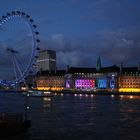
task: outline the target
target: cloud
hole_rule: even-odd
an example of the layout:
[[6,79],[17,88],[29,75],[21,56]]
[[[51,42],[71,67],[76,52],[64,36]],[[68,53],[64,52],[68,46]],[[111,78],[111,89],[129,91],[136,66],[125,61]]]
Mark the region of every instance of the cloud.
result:
[[78,40],[79,39],[72,40],[74,39],[68,39],[62,34],[55,34],[51,36],[48,40],[42,42],[41,46],[46,46],[47,43],[47,47],[42,48],[45,49],[51,49],[56,51],[57,55],[57,62],[58,68],[65,68],[68,64],[72,66],[80,66],[85,67],[83,66],[95,67],[96,65],[96,57],[101,56],[103,62],[103,66],[110,65],[114,65],[114,64],[118,65],[122,62],[123,62],[127,65],[137,65],[137,64],[140,60],[140,54],[139,56],[140,48],[140,43],[139,38],[140,34],[140,30],[136,29],[130,29],[132,30],[124,29],[119,29],[117,30],[110,30],[100,31],[95,34],[97,35],[90,36],[92,37],[82,39],[82,38]]
[[138,36],[140,36],[140,30],[139,32],[135,30],[119,30],[115,31],[107,31],[100,33],[101,40],[100,46],[100,50],[99,48],[98,53],[106,59],[107,59],[111,62],[115,64],[117,64],[123,62],[127,64],[135,63],[136,64],[140,61],[140,57],[138,52],[140,51],[140,41],[138,40]]
[[[75,39],[71,39],[67,38],[64,34],[60,33],[54,34],[51,36],[46,40],[41,40],[41,44],[40,44],[42,49],[48,49],[55,50],[57,55],[57,65],[58,69],[62,69],[66,68],[66,65],[84,67],[95,67],[96,65],[96,58],[101,55],[102,60],[102,64],[103,66],[110,65],[114,65],[114,64],[118,65],[122,62],[129,66],[131,65],[135,65],[135,67],[140,60],[140,54],[139,56],[140,48],[140,43],[139,39],[140,35],[140,30],[136,29],[119,29],[117,30],[106,30],[97,32],[92,36],[85,38]],[[28,61],[24,61],[29,58],[29,52],[30,54],[29,48],[31,47],[30,44],[30,38],[27,39],[27,38],[17,42],[18,47],[19,46],[18,50],[20,50],[21,54],[20,58],[22,62],[26,62]],[[1,50],[1,56],[0,63],[3,68],[8,68],[10,62],[9,56],[5,53],[7,46],[0,44]]]
[[68,39],[62,34],[58,33],[53,35],[47,40],[43,40],[41,43],[41,48],[44,49],[48,49],[55,50],[57,55],[57,64],[58,68],[65,68],[68,64],[72,66],[89,66],[89,65],[93,67],[95,63],[96,59],[93,59],[95,55],[94,54],[91,50],[91,52],[88,51],[88,49],[90,46],[87,48],[87,46],[79,40],[72,40]]

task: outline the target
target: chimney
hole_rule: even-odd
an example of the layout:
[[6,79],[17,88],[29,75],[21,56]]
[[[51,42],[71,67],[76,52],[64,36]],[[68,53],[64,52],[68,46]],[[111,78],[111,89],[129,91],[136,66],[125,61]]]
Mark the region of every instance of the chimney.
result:
[[123,65],[123,63],[121,61],[120,68],[120,73],[122,73]]
[[69,68],[70,70],[70,65],[67,65],[66,73],[67,71],[68,73]]
[[48,70],[50,74],[52,71],[51,69]]
[[55,75],[57,72],[57,67],[55,67]]
[[138,64],[138,71],[140,71],[140,61]]

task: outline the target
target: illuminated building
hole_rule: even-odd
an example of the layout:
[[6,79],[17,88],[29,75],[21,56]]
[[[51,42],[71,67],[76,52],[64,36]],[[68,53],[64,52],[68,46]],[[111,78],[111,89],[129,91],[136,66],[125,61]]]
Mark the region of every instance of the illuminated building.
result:
[[96,68],[92,68],[72,67],[67,66],[67,70],[63,70],[45,71],[39,71],[37,75],[36,74],[36,79],[37,89],[42,90],[50,90],[59,91],[63,90],[74,91],[89,91],[96,92],[101,91],[106,92],[104,91],[115,92],[140,92],[140,65],[137,69],[137,67],[123,67],[122,63],[119,68],[117,65],[106,67],[101,67],[101,60],[99,56],[97,60]]
[[124,67],[126,68],[122,68],[122,71],[119,77],[119,84],[118,82],[119,86],[119,91],[122,92],[140,92],[140,70],[136,67]]
[[56,52],[52,50],[42,50],[44,51],[40,51],[39,54],[37,61],[37,71],[55,71],[56,69]]
[[[66,78],[66,88],[69,89],[83,90],[98,91],[102,90],[111,91],[116,91],[118,86],[118,76],[119,68],[116,66],[113,66],[109,67],[103,67],[99,69],[95,68],[79,68],[71,67],[68,72],[67,75],[71,75],[70,78]],[[68,84],[69,83],[71,84]]]
[[70,70],[59,70],[51,72],[47,71],[39,72],[38,73],[36,77],[37,89],[42,90],[55,90],[55,91],[59,90],[63,90],[65,89],[70,90],[74,90],[93,91],[110,91],[129,92],[140,92],[140,71],[135,67],[134,69],[133,67],[129,68],[122,68],[122,70],[120,73],[119,68],[120,67],[114,66],[110,66],[112,67],[102,67],[99,72],[98,70],[97,72],[96,68],[78,68],[72,67],[68,69]]
[[104,79],[99,79],[98,82],[98,88],[101,89],[107,88],[107,79],[106,78]]
[[37,89],[40,90],[51,90],[56,91],[63,90],[65,86],[65,78],[64,80],[65,71],[61,70],[63,71],[60,70],[55,72],[54,71],[52,72],[47,71],[39,72],[36,77]]
[[75,82],[75,88],[78,89],[83,89],[87,90],[90,89],[94,89],[95,85],[95,80],[91,79],[76,79]]
[[72,90],[97,91],[104,90],[108,91],[112,90],[116,91],[117,89],[117,82],[118,74],[117,76],[118,68],[117,66],[113,66],[111,67],[104,67],[99,70],[101,71],[97,71],[96,68],[76,68],[72,67],[67,70],[59,70],[50,72],[48,71],[41,71],[37,73],[36,79],[37,89],[42,90],[61,90],[65,89]]

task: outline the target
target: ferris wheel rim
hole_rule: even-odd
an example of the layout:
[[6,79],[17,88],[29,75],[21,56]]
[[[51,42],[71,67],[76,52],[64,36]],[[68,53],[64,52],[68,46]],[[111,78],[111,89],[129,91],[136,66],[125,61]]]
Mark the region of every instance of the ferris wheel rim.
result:
[[17,79],[13,80],[6,80],[6,81],[5,85],[9,85],[11,86],[21,83],[19,82],[23,82],[25,81],[25,77],[26,77],[33,66],[34,64],[35,66],[36,60],[38,57],[38,55],[37,54],[40,49],[38,46],[39,46],[40,41],[38,37],[39,33],[36,29],[37,29],[37,25],[34,24],[34,20],[27,14],[23,12],[19,11],[13,11],[11,12],[6,14],[6,16],[2,16],[2,18],[0,20],[0,26],[1,26],[6,22],[7,22],[16,17],[18,17],[24,20],[28,24],[32,38],[32,42],[31,47],[32,50],[29,62],[26,68],[22,74],[23,75],[20,75]]

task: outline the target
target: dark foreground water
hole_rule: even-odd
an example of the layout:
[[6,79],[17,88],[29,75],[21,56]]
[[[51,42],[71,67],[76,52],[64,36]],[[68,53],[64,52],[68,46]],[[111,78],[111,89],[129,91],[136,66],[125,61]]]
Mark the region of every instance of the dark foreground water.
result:
[[[140,96],[110,96],[94,95],[93,97],[89,96],[88,97],[84,96],[76,95],[78,96],[70,95],[55,95],[54,97],[50,98],[31,97],[28,99],[30,108],[29,111],[28,116],[31,120],[32,125],[28,132],[17,136],[8,137],[4,138],[0,138],[0,140],[4,139],[8,139],[31,140],[87,140],[140,140]],[[0,111],[15,112],[24,112],[24,108],[25,98],[19,93],[0,93]]]

